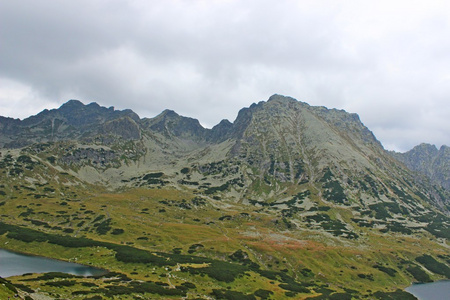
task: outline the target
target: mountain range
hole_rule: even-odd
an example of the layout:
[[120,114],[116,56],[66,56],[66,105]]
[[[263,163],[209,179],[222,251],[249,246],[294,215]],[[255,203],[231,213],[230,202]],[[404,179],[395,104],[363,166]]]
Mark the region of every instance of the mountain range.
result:
[[[47,110],[23,120],[0,117],[0,194],[3,211],[1,221],[4,226],[2,240],[12,249],[27,247],[30,253],[43,254],[41,249],[64,247],[68,254],[53,253],[53,257],[67,259],[73,255],[69,241],[78,248],[90,249],[81,261],[102,267],[102,259],[91,251],[100,244],[110,254],[111,270],[123,272],[130,280],[118,280],[111,290],[127,287],[130,294],[139,294],[136,281],[143,280],[162,286],[163,291],[146,293],[162,298],[173,286],[172,282],[188,285],[180,297],[230,299],[279,299],[283,298],[346,299],[395,299],[413,297],[400,289],[411,282],[450,278],[450,257],[448,251],[450,199],[449,148],[422,144],[405,153],[388,152],[356,115],[340,110],[312,106],[289,97],[275,95],[240,111],[234,123],[225,119],[211,129],[205,128],[196,120],[167,109],[154,118],[141,118],[131,110],[117,110],[71,100],[57,109]],[[139,251],[165,258],[169,266],[151,260],[134,261],[120,255],[124,249],[115,246],[119,241],[131,253]],[[101,285],[98,289],[71,288],[69,292],[108,296],[104,284],[92,279],[92,284]],[[34,291],[48,284],[33,277],[28,288]],[[23,238],[25,227],[31,235],[46,234],[38,238]],[[78,245],[80,238],[92,241],[88,248]],[[24,243],[45,243],[45,247],[37,248]],[[53,242],[55,236],[64,237],[68,242]],[[168,277],[169,285],[160,283]],[[221,272],[227,273],[229,277],[220,277]],[[15,285],[23,278],[10,281]],[[142,267],[142,261],[152,272]]]

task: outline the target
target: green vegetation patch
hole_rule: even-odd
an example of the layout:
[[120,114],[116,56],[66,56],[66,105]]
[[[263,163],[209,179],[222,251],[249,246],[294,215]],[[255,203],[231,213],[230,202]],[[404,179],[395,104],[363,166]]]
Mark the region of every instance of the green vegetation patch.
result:
[[47,272],[49,273],[45,273],[35,278],[25,279],[21,280],[24,281],[38,281],[42,280],[45,281],[57,279],[79,278],[82,278],[82,276],[78,276],[76,275],[59,272]]
[[182,270],[187,271],[192,274],[204,274],[209,276],[209,277],[219,281],[228,282],[233,282],[237,277],[242,276],[246,272],[250,270],[243,265],[215,260],[211,260],[207,267],[199,268],[190,267],[182,268]]
[[131,281],[127,285],[117,284],[113,284],[100,288],[85,290],[75,291],[71,294],[75,296],[79,295],[98,294],[102,294],[108,297],[120,296],[138,294],[144,294],[148,293],[152,294],[156,294],[164,296],[185,296],[188,289],[186,286],[178,286],[174,289],[167,288],[167,284],[160,282],[156,282],[148,281],[150,282]]
[[164,174],[163,172],[159,172],[155,173],[151,173],[144,175],[142,179],[147,181],[148,180],[154,178],[160,178],[165,175]]
[[54,287],[67,287],[76,285],[78,283],[74,280],[61,280],[57,281],[50,281],[45,283],[45,285],[51,286]]
[[416,218],[418,221],[423,222],[427,222],[428,224],[424,229],[431,233],[432,234],[437,237],[443,238],[450,239],[450,228],[447,217],[439,213],[429,213],[431,214],[424,215]]
[[420,267],[416,265],[411,265],[413,266],[408,266],[406,269],[406,271],[410,273],[419,283],[432,282],[432,281],[428,274]]
[[379,203],[375,204],[369,205],[370,210],[373,212],[374,212],[374,216],[376,219],[385,220],[391,217],[390,213],[388,211],[385,206],[385,203]]
[[100,235],[104,235],[112,229],[111,224],[111,219],[107,219],[99,223],[94,224],[95,229],[96,227],[96,232]]
[[17,293],[17,291],[16,287],[7,280],[1,277],[0,278],[0,284],[4,285],[6,288],[14,293]]
[[393,292],[384,292],[380,291],[376,292],[372,295],[376,299],[389,300],[417,300],[417,298],[411,294],[406,292],[399,289]]
[[338,181],[333,179],[334,178],[333,174],[329,168],[327,168],[321,180],[319,181],[323,182],[323,188],[327,189],[323,193],[324,198],[329,201],[339,204],[344,204],[348,203],[348,201],[347,197],[344,192],[344,190]]
[[350,239],[357,239],[359,236],[355,233],[347,229],[345,224],[338,220],[332,220],[328,214],[324,213],[318,213],[318,214],[306,216],[306,221],[311,227],[313,223],[318,223],[321,228],[330,233],[336,236],[341,236]]
[[254,295],[264,300],[267,299],[269,299],[272,294],[273,296],[273,292],[268,290],[262,289],[258,289],[258,290],[254,292]]
[[445,264],[438,261],[430,255],[425,254],[421,256],[416,258],[415,260],[420,263],[424,266],[429,270],[437,274],[443,275],[450,279],[450,268]]
[[215,187],[211,187],[205,190],[204,193],[207,195],[213,194],[217,192],[222,192],[228,189],[229,188],[229,184],[228,182],[220,186]]
[[227,290],[223,289],[213,289],[213,291],[211,295],[216,299],[235,300],[256,300],[255,296],[251,294],[247,295],[243,293],[236,291]]
[[387,267],[377,264],[378,265],[374,265],[373,268],[375,268],[387,274],[392,277],[395,277],[395,275],[397,272],[395,269]]

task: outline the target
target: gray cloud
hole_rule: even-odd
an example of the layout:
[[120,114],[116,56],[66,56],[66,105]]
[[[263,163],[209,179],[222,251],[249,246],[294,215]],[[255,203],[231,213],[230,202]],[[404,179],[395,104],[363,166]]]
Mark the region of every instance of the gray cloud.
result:
[[1,1],[0,7],[0,115],[24,118],[45,108],[57,107],[72,98],[118,108],[131,108],[142,117],[153,117],[167,107],[181,114],[199,119],[202,124],[211,128],[223,118],[234,120],[240,108],[268,98],[273,93],[288,95],[311,104],[343,109],[358,113],[362,120],[388,149],[407,150],[423,141],[439,145],[449,144],[450,112],[450,39],[450,5],[443,1],[375,1],[255,1],[171,1],[69,1]]

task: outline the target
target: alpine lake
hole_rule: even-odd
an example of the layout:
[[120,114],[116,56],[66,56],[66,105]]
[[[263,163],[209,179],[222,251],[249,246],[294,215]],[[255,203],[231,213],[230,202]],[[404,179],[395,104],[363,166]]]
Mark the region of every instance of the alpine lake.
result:
[[34,256],[10,251],[0,248],[0,277],[6,278],[7,277],[21,275],[28,273],[39,273],[58,272],[82,276],[92,276],[105,274],[108,271],[101,269],[75,263],[62,261],[38,256]]
[[406,287],[406,291],[412,294],[420,300],[441,300],[450,298],[450,280],[443,280],[441,281],[426,283],[414,284],[407,288]]

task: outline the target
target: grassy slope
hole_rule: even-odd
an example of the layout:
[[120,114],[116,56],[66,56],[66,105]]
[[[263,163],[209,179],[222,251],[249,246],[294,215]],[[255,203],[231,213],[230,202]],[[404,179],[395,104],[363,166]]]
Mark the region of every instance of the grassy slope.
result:
[[[4,154],[0,173],[2,197],[0,203],[2,212],[0,221],[6,224],[25,227],[41,232],[78,238],[83,237],[93,240],[91,247],[67,247],[47,242],[25,242],[7,232],[0,234],[0,245],[4,248],[102,267],[125,275],[110,274],[108,278],[40,278],[36,274],[10,278],[14,284],[21,284],[55,297],[79,299],[116,292],[131,287],[134,294],[152,298],[179,299],[183,295],[168,295],[172,291],[188,286],[185,294],[192,299],[213,295],[217,298],[242,299],[249,297],[281,299],[290,297],[301,298],[339,293],[345,293],[347,297],[369,298],[376,291],[391,292],[409,285],[415,279],[405,268],[415,267],[426,272],[433,280],[445,277],[428,272],[414,259],[423,254],[430,254],[441,263],[448,262],[448,243],[444,244],[426,232],[421,231],[408,236],[390,232],[382,233],[372,228],[360,227],[350,221],[353,216],[349,210],[335,206],[325,213],[333,219],[340,219],[354,226],[353,231],[359,235],[358,239],[339,238],[321,230],[314,230],[304,222],[292,227],[269,207],[262,207],[206,198],[192,190],[134,188],[115,193],[108,192],[100,187],[82,183],[67,173],[57,171],[42,160],[10,159]],[[159,257],[164,256],[167,262],[147,263],[126,262],[115,255],[119,252],[132,249],[142,249]],[[309,201],[323,205],[318,195],[313,193]],[[137,286],[143,281],[150,282],[148,286]],[[134,298],[120,293],[120,299]],[[48,283],[62,281],[59,287]],[[78,290],[89,294],[72,294]],[[176,256],[171,253],[178,253],[185,256]],[[286,189],[294,188],[287,184]]]
[[[367,295],[374,291],[385,291],[407,286],[415,279],[404,270],[421,252],[444,256],[447,250],[437,244],[427,233],[411,237],[388,234],[376,234],[364,228],[358,228],[362,236],[357,240],[339,239],[330,235],[306,229],[288,230],[273,222],[271,215],[252,211],[250,206],[222,208],[217,208],[209,204],[194,206],[191,201],[197,196],[186,191],[135,189],[116,194],[103,193],[79,194],[72,199],[44,198],[32,200],[20,197],[8,200],[3,206],[3,221],[12,224],[25,224],[29,227],[48,232],[60,233],[59,229],[55,230],[31,224],[23,219],[31,219],[46,223],[51,227],[61,226],[75,230],[70,236],[82,236],[95,240],[130,246],[154,252],[158,251],[170,253],[177,250],[183,254],[230,261],[229,255],[240,249],[247,253],[250,260],[258,264],[260,268],[283,272],[301,282],[315,282],[308,293],[298,293],[295,297],[305,297],[320,294],[320,286],[338,292],[344,292],[343,288],[357,290],[358,294]],[[179,271],[173,266],[120,262],[115,259],[113,250],[102,247],[84,248],[68,248],[47,243],[25,243],[2,235],[0,239],[2,247],[10,249],[93,265],[126,274],[131,279],[166,283],[177,286],[185,282],[193,283],[197,288],[190,290],[189,295],[193,298],[211,294],[214,289],[238,291],[245,294],[251,294],[261,288],[271,291],[276,299],[286,298],[286,290],[281,288],[282,280],[274,280],[248,269],[246,276],[239,276],[231,282],[212,279],[208,276]],[[60,288],[45,285],[45,281],[26,281],[31,288],[66,297],[76,290],[87,290],[81,284]],[[110,218],[110,229],[107,234],[98,234],[95,224]],[[92,279],[75,279],[102,287],[107,285],[104,281]],[[395,270],[394,277],[373,267],[377,264]],[[125,230],[123,234],[113,235],[112,230],[121,228]],[[10,279],[15,283],[23,283],[21,276]],[[30,208],[34,211],[25,218],[21,215]],[[80,227],[76,226],[82,221],[86,222]],[[86,296],[79,296],[74,299],[82,299]],[[433,274],[434,279],[441,278]]]

